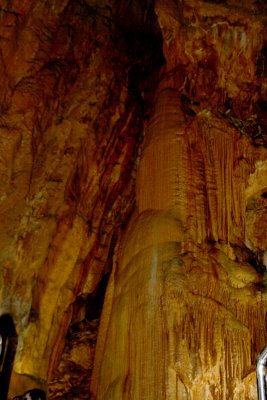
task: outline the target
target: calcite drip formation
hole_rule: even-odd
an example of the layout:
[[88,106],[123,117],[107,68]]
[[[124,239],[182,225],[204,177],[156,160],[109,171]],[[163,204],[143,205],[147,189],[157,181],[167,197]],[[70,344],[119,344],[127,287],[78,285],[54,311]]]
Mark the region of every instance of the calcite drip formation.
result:
[[[216,399],[255,398],[255,373],[252,361],[255,357],[258,347],[263,347],[265,342],[265,324],[266,300],[264,289],[260,290],[261,276],[245,258],[238,262],[235,250],[241,238],[245,243],[244,215],[234,202],[245,196],[244,186],[238,184],[239,180],[233,173],[234,155],[243,153],[248,144],[247,139],[240,138],[236,131],[210,113],[201,113],[188,125],[181,116],[177,91],[172,88],[161,88],[156,98],[155,113],[147,129],[136,181],[137,208],[122,241],[117,263],[109,284],[111,293],[106,300],[108,310],[103,309],[105,324],[100,329],[100,340],[95,358],[101,357],[101,364],[95,367],[94,386],[97,399],[121,398]],[[238,169],[239,176],[250,172],[243,162]],[[119,325],[120,331],[119,340],[117,330]]]
[[[256,398],[255,357],[267,342],[265,317],[267,304],[265,273],[267,264],[266,217],[267,195],[267,139],[266,134],[267,74],[265,65],[266,45],[266,6],[256,1],[186,1],[158,0],[154,2],[129,2],[119,5],[111,1],[15,2],[0,7],[1,27],[1,52],[0,67],[2,72],[0,108],[0,172],[2,184],[0,190],[0,262],[0,313],[12,315],[18,339],[9,392],[10,398],[34,387],[48,390],[52,399],[73,397],[98,400],[185,399],[251,400]],[[93,307],[89,300],[110,273],[95,348],[97,319],[88,319]]]
[[[238,26],[240,15],[236,15],[224,22],[218,21],[226,16],[224,8],[218,7],[215,12],[208,4],[204,10],[200,6],[199,15],[190,14],[190,1],[184,9],[184,26],[181,14],[158,1],[156,10],[164,37],[165,73],[155,95],[154,113],[146,129],[136,181],[136,211],[122,240],[116,260],[100,328],[95,367],[92,387],[97,399],[204,399],[252,399],[256,396],[254,364],[256,353],[266,342],[266,298],[262,275],[251,266],[250,259],[257,251],[259,258],[257,266],[264,271],[263,257],[266,247],[266,238],[258,242],[255,234],[258,218],[262,219],[262,206],[250,217],[250,204],[253,198],[255,202],[265,204],[264,195],[266,188],[266,146],[256,147],[243,129],[242,118],[249,119],[246,106],[240,105],[239,114],[228,118],[233,109],[220,110],[220,95],[230,98],[236,101],[237,92],[245,96],[241,82],[255,78],[256,72],[251,64],[252,56],[257,50],[258,43],[250,37],[251,27]],[[214,23],[204,28],[200,21],[203,13],[207,18],[207,11],[213,13]],[[234,43],[226,45],[232,34]],[[235,62],[230,71],[229,64]],[[220,112],[215,112],[217,105]],[[242,68],[245,72],[239,75]]]

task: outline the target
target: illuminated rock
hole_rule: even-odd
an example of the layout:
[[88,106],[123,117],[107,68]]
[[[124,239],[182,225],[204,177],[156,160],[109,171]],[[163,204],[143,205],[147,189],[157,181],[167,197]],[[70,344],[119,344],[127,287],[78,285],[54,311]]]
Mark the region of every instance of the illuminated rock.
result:
[[[221,1],[169,0],[121,2],[118,6],[115,1],[8,1],[0,7],[0,181],[0,314],[12,315],[18,338],[10,391],[10,398],[36,387],[50,391],[50,397],[76,395],[86,399],[90,392],[97,400],[168,399],[254,399],[256,395],[255,356],[266,343],[266,287],[267,245],[266,241],[267,143],[266,117],[267,93],[266,7],[263,2],[230,0]],[[91,389],[90,380],[95,344],[82,339],[88,337],[82,326],[96,334],[97,317],[89,318],[91,302],[109,273],[110,276],[101,318]],[[79,340],[72,335],[74,327],[81,327]],[[80,371],[71,382],[73,365]],[[88,394],[85,382],[88,378]]]
[[[147,127],[137,174],[136,191],[137,204],[136,212],[120,245],[108,291],[100,328],[92,387],[96,399],[254,399],[256,395],[255,358],[266,342],[265,317],[267,302],[264,277],[266,257],[266,217],[266,141],[262,135],[260,147],[256,138],[262,127],[255,122],[258,116],[250,116],[261,93],[259,87],[262,80],[255,66],[255,54],[260,51],[263,40],[263,26],[257,18],[250,19],[246,10],[203,2],[188,1],[181,3],[158,0],[156,10],[163,35],[166,66],[155,100],[154,114]],[[249,85],[255,90],[249,99]]]

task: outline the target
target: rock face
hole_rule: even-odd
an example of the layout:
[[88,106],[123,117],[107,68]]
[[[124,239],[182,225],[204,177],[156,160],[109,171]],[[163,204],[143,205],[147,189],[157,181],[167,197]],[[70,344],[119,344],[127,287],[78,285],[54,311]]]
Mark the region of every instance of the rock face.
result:
[[[1,177],[0,212],[1,224],[0,243],[1,251],[0,302],[1,314],[11,315],[16,327],[18,342],[9,396],[19,395],[34,386],[45,388],[60,360],[66,334],[70,323],[82,317],[88,294],[94,293],[103,275],[109,272],[115,245],[122,225],[126,223],[133,208],[135,167],[142,130],[143,113],[139,90],[135,85],[134,69],[138,69],[143,50],[138,50],[136,40],[132,44],[132,52],[136,46],[136,54],[130,54],[126,28],[117,23],[116,9],[112,10],[108,3],[76,1],[50,2],[34,1],[14,2],[1,5],[1,69],[3,78],[1,82],[0,173]],[[141,77],[136,84],[141,84]]]
[[[51,399],[67,398],[107,400],[176,399],[256,399],[255,356],[267,342],[265,320],[267,301],[265,274],[267,263],[266,215],[267,197],[267,134],[266,5],[252,0],[202,1],[190,0],[124,1],[37,1],[25,0],[0,3],[0,66],[2,74],[0,96],[0,263],[0,314],[12,316],[18,339],[9,394],[11,398],[35,387],[47,390]],[[93,314],[99,290],[110,273],[102,312],[95,358],[94,351],[99,313]]]
[[264,39],[264,24],[259,18],[249,16],[254,6],[249,1],[241,11],[235,3],[219,4],[192,1],[178,2],[157,0],[156,10],[164,41],[164,52],[166,63],[155,98],[154,113],[147,126],[136,181],[136,211],[120,244],[104,308],[98,341],[92,387],[96,399],[253,399],[257,396],[254,366],[256,354],[266,342],[266,293],[264,279],[266,259],[266,224],[266,134],[261,105],[265,100],[265,71],[255,64],[255,55],[260,54]]

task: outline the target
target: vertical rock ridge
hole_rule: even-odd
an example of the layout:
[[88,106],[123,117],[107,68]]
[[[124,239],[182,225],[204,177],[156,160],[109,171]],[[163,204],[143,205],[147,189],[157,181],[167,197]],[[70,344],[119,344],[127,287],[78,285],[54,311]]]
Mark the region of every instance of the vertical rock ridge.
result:
[[[36,386],[46,389],[50,386],[50,398],[136,399],[253,399],[256,395],[254,364],[256,354],[266,342],[265,316],[266,312],[266,170],[266,8],[262,2],[229,0],[215,2],[188,0],[126,1],[119,4],[113,1],[24,1],[3,2],[0,6],[0,133],[0,264],[0,311],[12,315],[19,336],[10,389],[10,398]],[[102,313],[90,395],[89,390],[99,315],[90,316],[90,299],[96,292],[103,278],[110,275]],[[67,384],[65,376],[74,372]]]
[[[197,7],[194,1],[178,2],[158,0],[155,7],[163,37],[163,49],[166,62],[155,98],[154,113],[147,126],[137,173],[136,189],[137,209],[120,244],[120,249],[114,273],[112,306],[109,310],[109,324],[99,335],[106,338],[105,344],[96,354],[97,365],[92,386],[93,398],[102,399],[238,399],[253,399],[256,395],[256,382],[254,368],[256,354],[266,342],[265,315],[266,311],[265,272],[254,267],[248,252],[258,255],[259,240],[249,240],[253,223],[251,218],[248,228],[248,189],[258,162],[266,160],[266,145],[264,137],[258,147],[250,130],[259,129],[256,121],[258,117],[248,118],[256,109],[256,98],[261,96],[255,68],[255,55],[261,46],[264,34],[263,24],[256,16],[250,17],[252,2],[247,2],[245,11],[228,2],[220,4],[200,2]],[[258,191],[250,205],[253,210],[260,204]],[[257,183],[264,190],[265,185],[258,176]],[[252,87],[256,89],[249,101],[248,94]],[[115,332],[119,325],[120,329],[119,341]],[[157,306],[157,318],[153,317]],[[114,362],[118,353],[120,358]]]

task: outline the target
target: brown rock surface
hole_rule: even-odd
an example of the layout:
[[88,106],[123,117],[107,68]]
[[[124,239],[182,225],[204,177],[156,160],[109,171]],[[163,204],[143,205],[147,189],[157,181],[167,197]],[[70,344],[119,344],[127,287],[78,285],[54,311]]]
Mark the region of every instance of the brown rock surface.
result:
[[69,324],[78,317],[73,314],[78,299],[93,293],[103,274],[109,272],[113,250],[121,227],[127,220],[134,203],[133,181],[138,147],[141,135],[142,117],[141,105],[134,88],[134,78],[131,74],[143,52],[133,62],[125,40],[108,4],[78,1],[52,2],[26,1],[1,4],[1,65],[2,71],[1,90],[0,171],[2,184],[0,209],[1,221],[0,251],[1,263],[0,296],[1,312],[13,315],[18,335],[18,345],[9,395],[20,394],[31,386],[45,386],[59,362]]
[[[191,0],[123,1],[66,0],[62,1],[0,1],[0,225],[0,313],[13,316],[18,336],[18,342],[10,389],[11,397],[33,387],[49,389],[51,399],[69,398],[106,400],[179,399],[256,399],[255,356],[267,342],[265,318],[267,303],[265,274],[267,263],[266,218],[267,192],[267,99],[266,34],[267,10],[264,3],[252,0],[202,1]],[[111,271],[101,318],[95,359],[94,353],[100,311],[92,312],[103,299],[95,294],[105,292],[105,281]]]
[[54,399],[84,399],[86,400],[90,397],[88,389],[93,366],[94,354],[98,325],[99,321],[97,319],[92,321],[83,321],[73,327],[67,336],[65,346],[60,363],[57,370],[49,384],[49,398]]
[[260,123],[260,112],[256,114],[265,89],[265,71],[255,67],[256,54],[260,53],[264,40],[264,22],[257,15],[251,16],[253,5],[250,1],[241,9],[238,4],[188,1],[178,2],[157,0],[156,10],[164,41],[163,47],[166,63],[155,99],[154,113],[146,129],[136,181],[136,211],[121,242],[112,277],[100,328],[93,378],[92,389],[96,399],[256,399],[255,356],[266,342],[266,294],[264,276],[266,264],[266,135],[265,125]]

